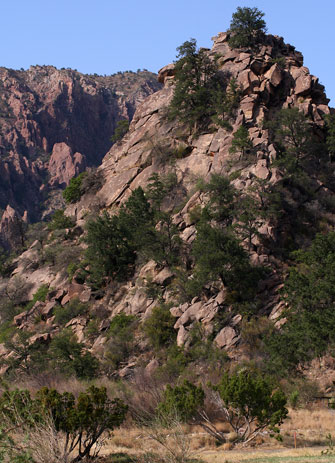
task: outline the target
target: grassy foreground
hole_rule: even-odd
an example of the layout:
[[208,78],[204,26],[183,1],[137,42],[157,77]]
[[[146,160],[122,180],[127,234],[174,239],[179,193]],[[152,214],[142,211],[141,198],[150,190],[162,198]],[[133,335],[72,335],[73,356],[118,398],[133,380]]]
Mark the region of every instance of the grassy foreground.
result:
[[335,462],[335,454],[331,455],[321,455],[321,448],[306,448],[304,449],[285,449],[250,451],[251,450],[238,451],[207,453],[201,456],[201,460],[207,463],[241,463],[239,462],[248,463],[310,463]]

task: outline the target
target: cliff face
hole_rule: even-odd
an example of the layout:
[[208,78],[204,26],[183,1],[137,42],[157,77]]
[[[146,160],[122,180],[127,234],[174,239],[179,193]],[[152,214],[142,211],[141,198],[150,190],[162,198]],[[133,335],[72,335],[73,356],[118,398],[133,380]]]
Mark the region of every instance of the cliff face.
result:
[[[255,202],[260,201],[256,188],[257,184],[280,185],[291,210],[291,217],[299,214],[302,207],[308,212],[318,213],[323,220],[334,222],[334,216],[325,208],[323,198],[333,195],[332,189],[323,180],[326,167],[312,165],[308,172],[310,189],[314,193],[308,198],[300,188],[285,186],[283,171],[275,163],[278,153],[264,121],[269,120],[282,108],[298,108],[305,116],[316,140],[324,141],[324,115],[331,113],[324,88],[303,64],[303,56],[279,37],[267,36],[259,51],[229,49],[226,33],[214,37],[213,48],[207,52],[211,56],[219,55],[218,61],[222,75],[236,78],[241,94],[239,105],[231,121],[232,131],[216,127],[201,133],[191,134],[188,128],[175,121],[166,120],[166,110],[174,92],[174,65],[169,65],[160,71],[159,80],[164,84],[164,88],[145,99],[135,112],[129,131],[122,141],[109,150],[98,170],[105,181],[96,194],[86,193],[79,202],[67,207],[66,214],[76,221],[75,232],[63,244],[65,252],[83,251],[82,237],[85,221],[92,212],[116,211],[138,185],[145,189],[152,174],[157,173],[161,176],[173,172],[177,181],[171,193],[164,203],[165,210],[170,211],[184,246],[190,248],[196,234],[196,228],[190,212],[197,206],[203,207],[207,196],[196,188],[197,179],[208,181],[213,173],[228,175],[237,191],[253,191]],[[177,341],[178,346],[187,345],[192,327],[199,322],[206,333],[214,335],[217,346],[230,350],[239,343],[243,315],[237,314],[227,315],[225,323],[217,333],[213,332],[215,316],[225,307],[226,291],[224,287],[208,289],[206,296],[200,296],[182,304],[175,301],[170,285],[175,276],[173,270],[157,265],[154,261],[138,263],[134,277],[123,283],[111,282],[97,301],[89,287],[75,276],[70,283],[63,267],[55,264],[46,265],[40,257],[39,243],[35,242],[16,262],[15,278],[23,276],[31,296],[42,283],[60,291],[49,295],[49,300],[43,306],[47,314],[39,326],[40,333],[45,329],[50,333],[59,330],[47,308],[50,303],[65,305],[75,297],[90,304],[91,311],[104,307],[104,315],[94,340],[87,338],[85,332],[89,317],[78,317],[67,324],[96,355],[104,356],[104,346],[107,339],[106,331],[114,315],[123,312],[146,319],[160,300],[172,303],[171,314],[176,319]],[[258,294],[261,305],[259,313],[275,321],[282,312],[284,305],[279,295],[286,263],[282,254],[273,252],[274,248],[300,239],[299,234],[293,235],[293,226],[288,215],[283,214],[280,220],[260,219],[249,247],[250,260],[255,264],[267,265],[270,275],[259,285]],[[246,160],[232,157],[230,150],[235,133],[243,123],[247,128],[253,147],[253,155]],[[92,163],[90,151],[66,125],[64,143],[68,144],[69,156],[82,163],[79,153]],[[24,133],[34,133],[44,150],[53,149],[52,158],[66,147],[57,146],[61,139],[51,138],[52,142],[47,141],[43,131],[33,130],[37,123],[34,119]],[[41,302],[38,307],[16,317],[15,322],[20,328],[33,331],[32,321],[41,307]],[[60,118],[64,121],[64,115],[53,99],[49,111],[43,109],[40,120],[49,121],[61,112]],[[72,87],[67,80],[66,91],[62,92],[61,102],[66,101],[65,110],[75,87],[81,95],[84,89],[72,81]],[[159,301],[145,290],[146,281],[153,283],[160,289]],[[95,96],[99,87],[97,83],[85,97],[100,100],[101,94]],[[99,127],[99,116],[93,122]],[[45,128],[49,125],[44,121],[40,126]],[[13,129],[13,134],[22,133]]]
[[[131,119],[138,104],[142,102],[146,97],[160,88],[154,75],[146,71],[135,73],[121,73],[111,76],[84,75],[76,71],[68,70],[59,70],[51,66],[34,66],[26,71],[16,71],[0,67],[0,208],[5,209],[8,203],[21,214],[27,209],[29,220],[37,219],[50,189],[60,185],[64,186],[73,175],[77,174],[87,166],[97,166],[111,145],[110,138],[114,131],[117,121],[124,118]],[[64,168],[68,172],[65,176],[60,173]]]

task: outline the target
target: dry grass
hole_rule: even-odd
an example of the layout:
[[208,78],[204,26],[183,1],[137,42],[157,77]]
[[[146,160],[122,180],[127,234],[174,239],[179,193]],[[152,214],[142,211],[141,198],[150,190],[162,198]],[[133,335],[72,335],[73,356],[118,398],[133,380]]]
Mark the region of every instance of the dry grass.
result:
[[[280,443],[273,439],[265,432],[253,445],[256,447],[240,448],[229,442],[217,448],[215,439],[210,436],[199,426],[185,426],[184,430],[189,436],[191,450],[200,461],[211,463],[249,462],[256,463],[295,463],[330,462],[335,463],[335,456],[321,456],[321,450],[327,446],[326,434],[335,435],[335,411],[325,408],[318,408],[307,410],[290,410],[289,417],[285,422],[281,429],[284,441]],[[130,427],[115,430],[104,451],[104,455],[123,452],[132,455],[143,455],[149,452],[159,453],[159,445],[139,429]],[[228,433],[230,428],[224,423],[220,425],[221,429]],[[294,433],[296,433],[297,441],[297,449],[294,449]]]
[[335,435],[335,411],[327,408],[316,408],[308,410],[304,409],[298,410],[290,410],[289,419],[286,420],[281,428],[281,432],[284,438],[284,444],[288,446],[294,446],[294,433],[296,433],[297,443],[298,447],[302,446],[327,445],[326,435],[331,434]]
[[303,448],[305,449],[292,449],[250,450],[236,451],[236,450],[229,452],[219,450],[215,452],[205,452],[200,455],[201,460],[207,463],[289,463],[318,463],[325,462],[330,463],[335,463],[335,456],[322,456],[320,449]]

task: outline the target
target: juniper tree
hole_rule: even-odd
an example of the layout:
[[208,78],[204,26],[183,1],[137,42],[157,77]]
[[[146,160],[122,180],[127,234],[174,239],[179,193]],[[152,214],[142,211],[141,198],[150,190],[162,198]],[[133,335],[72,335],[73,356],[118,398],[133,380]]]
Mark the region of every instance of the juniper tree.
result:
[[266,24],[263,18],[265,14],[256,8],[242,7],[238,7],[236,12],[232,15],[232,20],[230,24],[230,28],[231,36],[229,40],[229,45],[233,48],[251,47],[255,46],[262,36],[266,31]]

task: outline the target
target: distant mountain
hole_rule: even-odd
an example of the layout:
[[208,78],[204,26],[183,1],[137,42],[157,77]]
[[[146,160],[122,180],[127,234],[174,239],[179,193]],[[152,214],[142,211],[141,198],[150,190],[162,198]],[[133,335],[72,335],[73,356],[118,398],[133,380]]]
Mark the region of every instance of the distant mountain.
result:
[[119,73],[109,76],[85,75],[70,69],[59,70],[52,66],[33,66],[25,71],[0,68],[0,208],[4,209],[9,205],[21,215],[27,211],[29,221],[38,219],[51,190],[55,192],[59,186],[64,187],[72,176],[77,174],[89,166],[97,166],[112,144],[110,139],[115,129],[117,121],[121,119],[132,119],[137,106],[148,96],[161,88],[155,74],[145,71]]

